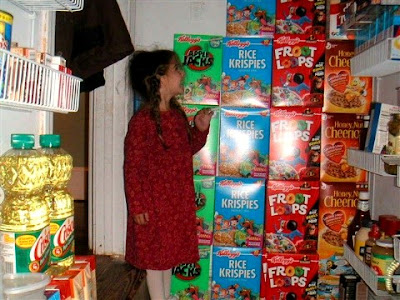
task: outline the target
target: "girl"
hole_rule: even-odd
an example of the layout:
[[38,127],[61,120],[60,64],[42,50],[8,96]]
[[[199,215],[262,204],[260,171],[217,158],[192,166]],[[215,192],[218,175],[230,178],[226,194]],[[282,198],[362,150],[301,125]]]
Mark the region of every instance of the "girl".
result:
[[183,82],[185,74],[175,52],[168,50],[157,50],[153,51],[138,51],[133,54],[129,67],[131,84],[134,91],[138,93],[143,100],[143,106],[130,120],[125,142],[124,178],[128,212],[126,251],[126,260],[136,267],[147,271],[147,282],[151,299],[156,300],[168,299],[170,293],[171,268],[182,263],[194,263],[199,260],[196,228],[195,199],[193,176],[192,156],[203,147],[206,142],[212,113],[210,110],[202,110],[195,116],[193,128],[189,125],[186,116],[175,97],[183,92]]

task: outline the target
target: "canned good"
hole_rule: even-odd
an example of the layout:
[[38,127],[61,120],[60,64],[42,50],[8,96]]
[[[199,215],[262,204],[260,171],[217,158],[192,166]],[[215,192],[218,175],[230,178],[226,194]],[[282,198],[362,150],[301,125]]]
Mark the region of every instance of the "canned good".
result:
[[13,21],[13,17],[11,14],[4,11],[0,10],[0,49],[3,49],[10,50],[11,45],[12,27]]

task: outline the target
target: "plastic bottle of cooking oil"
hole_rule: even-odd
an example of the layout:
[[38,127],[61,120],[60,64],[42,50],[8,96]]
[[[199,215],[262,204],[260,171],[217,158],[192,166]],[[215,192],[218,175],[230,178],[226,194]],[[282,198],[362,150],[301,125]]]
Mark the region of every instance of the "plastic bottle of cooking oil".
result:
[[48,268],[50,260],[50,224],[48,207],[44,201],[43,192],[47,169],[46,158],[34,150],[34,136],[27,134],[11,134],[11,144],[12,148],[0,156],[0,205],[1,218],[0,229],[1,254],[4,261],[4,268],[6,273],[43,272]]
[[45,198],[50,210],[51,253],[51,264],[66,267],[71,266],[74,262],[74,253],[75,243],[74,236],[74,201],[72,196],[67,190],[67,185],[71,177],[73,162],[72,156],[60,147],[61,142],[60,135],[50,134],[40,135],[40,142],[41,148],[37,150],[48,159],[49,167],[45,187]]

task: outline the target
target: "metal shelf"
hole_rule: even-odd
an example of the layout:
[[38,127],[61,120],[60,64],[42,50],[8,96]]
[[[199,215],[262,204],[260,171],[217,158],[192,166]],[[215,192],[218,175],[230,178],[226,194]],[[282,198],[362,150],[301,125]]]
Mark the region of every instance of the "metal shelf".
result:
[[0,106],[10,107],[17,109],[41,110],[66,113],[71,112],[75,112],[79,109],[80,86],[81,79],[63,72],[48,67],[14,54],[6,50],[0,49],[0,76],[1,80],[0,87]]
[[393,177],[394,175],[387,174],[384,170],[384,164],[383,157],[394,157],[389,155],[382,155],[364,151],[353,149],[348,149],[348,163],[353,166],[358,168],[363,169],[375,174],[383,176]]
[[82,10],[84,6],[84,0],[7,0],[24,10],[30,13],[38,11],[66,11],[73,12]]

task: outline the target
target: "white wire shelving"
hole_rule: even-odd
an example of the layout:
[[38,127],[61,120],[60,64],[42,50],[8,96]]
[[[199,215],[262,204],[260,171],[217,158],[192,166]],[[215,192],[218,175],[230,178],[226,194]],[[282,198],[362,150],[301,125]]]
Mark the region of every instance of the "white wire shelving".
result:
[[84,6],[84,0],[7,0],[24,10],[30,13],[40,11],[66,11],[73,12],[82,10]]

